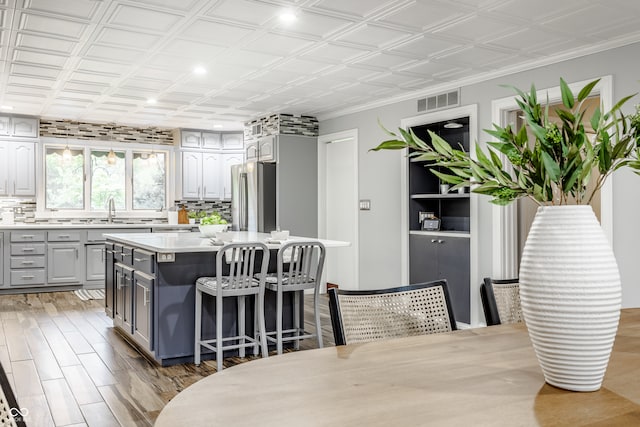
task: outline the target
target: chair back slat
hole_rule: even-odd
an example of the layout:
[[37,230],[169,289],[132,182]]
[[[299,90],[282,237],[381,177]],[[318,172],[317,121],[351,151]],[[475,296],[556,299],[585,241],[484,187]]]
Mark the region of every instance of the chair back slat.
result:
[[[227,244],[221,247],[216,256],[216,279],[217,283],[225,283],[224,289],[229,290],[236,290],[256,286],[256,281],[254,277],[257,253],[260,253],[262,257],[268,257],[268,251],[267,246],[259,242],[250,242],[248,243],[233,243]],[[262,262],[262,270],[260,273],[265,275],[268,263]],[[228,269],[228,275],[223,273]]]
[[[301,285],[307,283],[312,283],[316,280],[320,280],[325,257],[325,248],[322,243],[315,241],[294,241],[282,245],[278,252],[278,274],[281,280],[285,277],[287,285]],[[284,271],[285,265],[288,261],[288,267],[286,272]]]
[[369,291],[346,291],[333,289],[329,289],[331,317],[337,345],[358,343],[406,336],[449,332],[456,329],[445,279],[439,281],[388,289]]

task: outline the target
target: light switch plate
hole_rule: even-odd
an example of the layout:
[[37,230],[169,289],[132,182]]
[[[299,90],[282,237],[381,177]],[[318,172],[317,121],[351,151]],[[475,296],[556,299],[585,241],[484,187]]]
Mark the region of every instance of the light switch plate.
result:
[[367,199],[368,200],[360,200],[359,203],[359,209],[362,210],[370,210],[371,205],[371,201]]
[[157,260],[157,262],[161,263],[164,262],[174,262],[175,260],[175,253],[158,253]]

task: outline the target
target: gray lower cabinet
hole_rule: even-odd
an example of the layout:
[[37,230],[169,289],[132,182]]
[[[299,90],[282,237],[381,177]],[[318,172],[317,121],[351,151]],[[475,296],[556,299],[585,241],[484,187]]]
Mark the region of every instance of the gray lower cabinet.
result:
[[134,302],[133,325],[133,337],[139,344],[148,350],[152,349],[151,337],[152,311],[152,297],[154,277],[139,271],[135,271],[133,275],[133,294]]
[[453,309],[456,320],[465,323],[470,323],[470,243],[469,238],[419,234],[410,234],[410,283],[418,283],[441,279],[446,279]]
[[130,267],[121,263],[116,263],[114,269],[115,295],[114,320],[114,324],[129,334],[132,334],[132,323],[133,305],[132,301],[133,293],[133,274],[134,270]]
[[81,247],[80,243],[49,243],[47,246],[47,284],[58,284],[81,283],[82,279],[82,266]]
[[4,233],[0,232],[0,287],[4,286],[4,243]]
[[85,276],[86,281],[104,280],[105,276],[105,262],[106,258],[105,253],[105,244],[87,244],[85,247],[85,259],[86,263]]

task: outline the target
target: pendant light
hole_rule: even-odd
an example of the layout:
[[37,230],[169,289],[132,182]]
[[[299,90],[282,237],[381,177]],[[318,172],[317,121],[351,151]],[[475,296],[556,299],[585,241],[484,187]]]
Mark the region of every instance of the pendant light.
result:
[[153,142],[154,141],[157,139],[157,129],[155,128],[150,128],[150,133],[152,134],[151,139],[152,137],[152,146],[151,144],[152,149],[150,153],[148,158],[149,160],[157,158],[156,157],[156,152],[155,154]]
[[64,149],[62,155],[62,157],[64,161],[68,161],[72,158],[72,154],[68,144],[67,144]]
[[[117,162],[117,157],[111,146],[109,153],[108,153],[107,157],[107,162],[109,165],[113,165]],[[112,145],[113,141],[113,128],[115,125],[115,123],[111,124],[110,123],[109,139]]]

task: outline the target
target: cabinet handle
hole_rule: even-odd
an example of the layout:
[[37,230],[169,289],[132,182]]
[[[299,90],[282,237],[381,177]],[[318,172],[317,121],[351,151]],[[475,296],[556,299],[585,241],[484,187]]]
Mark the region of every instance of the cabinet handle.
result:
[[79,252],[78,248],[75,248],[76,259],[80,258],[79,257]]
[[143,305],[146,306],[149,302],[148,298],[149,290],[150,289],[145,288],[144,289]]
[[20,277],[23,279],[33,279],[36,277],[32,275],[24,275]]
[[25,252],[32,252],[36,249],[34,248],[23,248],[22,251]]
[[34,264],[34,261],[29,261],[25,260],[20,263],[23,265],[30,265]]
[[444,241],[440,239],[438,241],[439,245],[440,244],[444,243]]
[[121,256],[124,257],[130,256],[133,254],[129,253],[122,253]]
[[437,239],[431,239],[431,243],[436,243],[437,241]]
[[206,186],[204,186],[203,189],[203,197],[205,197],[207,192],[206,190]]
[[197,197],[200,198],[200,192],[201,188],[202,187],[198,186],[197,193]]
[[25,239],[32,239],[36,236],[34,235],[22,235],[22,238]]
[[70,235],[68,234],[62,234],[57,236],[60,238],[70,238]]
[[150,260],[147,258],[134,258],[134,261],[139,262],[146,261]]
[[13,185],[13,193],[15,196],[16,192],[16,183],[14,180]]
[[105,262],[106,258],[106,255],[107,251],[104,247],[101,251],[101,258],[102,262]]

